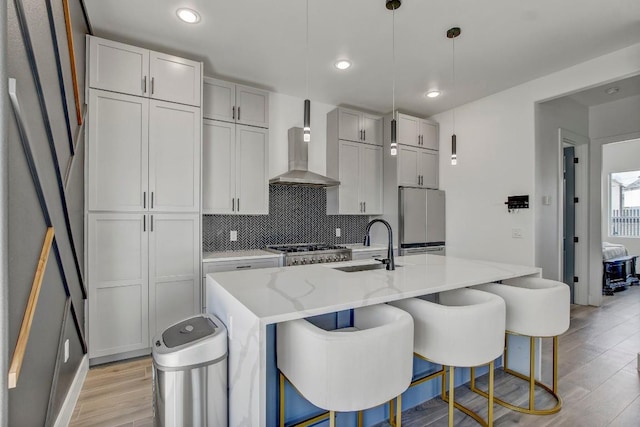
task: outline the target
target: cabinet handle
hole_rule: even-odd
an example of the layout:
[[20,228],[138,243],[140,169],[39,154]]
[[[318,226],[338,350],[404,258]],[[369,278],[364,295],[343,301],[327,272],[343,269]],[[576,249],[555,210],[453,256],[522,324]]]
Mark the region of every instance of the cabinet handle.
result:
[[239,106],[238,108],[237,106],[238,116],[238,120],[240,120],[241,111]]
[[236,269],[250,269],[251,267],[251,265],[243,265],[239,266],[236,266]]
[[143,215],[143,232],[146,232],[146,215]]
[[366,202],[363,202],[363,212],[367,213],[366,212]]
[[235,120],[235,106],[233,106],[232,109],[232,119]]
[[240,200],[241,199],[237,198],[237,210],[239,213],[240,209]]
[[154,207],[154,193],[152,190],[151,195],[150,206],[152,210]]
[[146,192],[147,191],[143,192],[143,209],[146,209]]
[[363,140],[367,141],[366,140],[366,130],[361,131],[363,132]]
[[150,215],[150,231],[153,232],[153,223],[154,225],[153,217],[154,219],[153,215]]
[[154,77],[152,77],[151,80],[151,95],[155,94],[154,93]]
[[232,198],[232,212],[235,211],[235,198]]
[[146,74],[143,78],[143,94],[146,94],[147,90],[147,78]]

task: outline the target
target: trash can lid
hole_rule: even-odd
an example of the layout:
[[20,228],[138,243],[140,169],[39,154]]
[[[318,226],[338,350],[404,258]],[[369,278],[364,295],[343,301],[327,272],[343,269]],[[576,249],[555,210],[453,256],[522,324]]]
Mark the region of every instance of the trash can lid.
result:
[[211,319],[199,316],[187,319],[171,326],[162,333],[162,338],[167,348],[172,348],[186,344],[214,334],[217,328]]
[[181,321],[170,326],[153,339],[152,353],[154,364],[161,369],[187,368],[199,365],[214,363],[225,357],[227,352],[227,332],[223,323],[215,316],[208,314],[202,314]]

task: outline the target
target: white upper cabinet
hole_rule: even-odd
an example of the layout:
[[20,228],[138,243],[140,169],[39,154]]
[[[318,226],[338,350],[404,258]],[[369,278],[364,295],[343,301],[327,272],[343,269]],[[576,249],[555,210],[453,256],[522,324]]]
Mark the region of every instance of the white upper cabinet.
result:
[[150,102],[149,127],[149,189],[150,195],[149,206],[151,210],[169,212],[197,212],[199,208],[200,192],[200,129],[201,125],[200,108],[154,100]]
[[340,181],[340,185],[327,188],[327,214],[378,215],[383,213],[382,193],[383,183],[383,161],[382,146],[377,143],[382,143],[382,119],[365,113],[347,109],[339,108],[327,113],[327,175]]
[[121,43],[92,36],[87,36],[89,40],[89,87],[127,94],[146,97],[190,105],[200,106],[201,97],[202,63],[160,53]]
[[337,120],[337,125],[338,139],[359,142],[365,142],[370,144],[379,145],[383,145],[382,132],[382,117],[358,111],[342,108],[338,108],[327,114],[328,118],[332,116],[331,120]]
[[236,84],[221,80],[205,77],[203,89],[203,117],[208,119],[224,121],[258,127],[269,128],[269,95],[267,91]]
[[150,98],[190,105],[196,106],[200,106],[202,76],[200,63],[182,58],[152,51],[150,54]]
[[260,128],[212,120],[204,120],[203,157],[203,213],[210,214],[220,214],[267,215],[269,210],[268,197],[268,130]]
[[411,116],[406,114],[397,113],[397,141],[399,144],[419,147],[434,150],[438,150],[438,143],[437,124],[424,119]]
[[148,187],[148,128],[149,100],[144,98],[99,90],[90,90],[88,130],[89,143],[87,148],[88,162],[88,189],[87,193],[89,210],[100,211],[115,210],[124,212],[139,211],[147,209]]
[[399,145],[399,149],[397,159],[398,186],[418,187],[429,188],[438,188],[438,152],[411,146],[407,146]]
[[418,165],[419,174],[421,178],[420,181],[420,186],[427,188],[438,189],[438,152],[427,150],[421,150],[419,154]]

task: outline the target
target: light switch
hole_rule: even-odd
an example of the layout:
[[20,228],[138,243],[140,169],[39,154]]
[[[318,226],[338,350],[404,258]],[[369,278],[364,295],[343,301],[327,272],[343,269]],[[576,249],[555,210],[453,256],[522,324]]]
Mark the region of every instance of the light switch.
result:
[[336,228],[335,235],[337,237],[341,237],[341,228]]
[[230,241],[237,241],[237,230],[231,230],[230,233]]

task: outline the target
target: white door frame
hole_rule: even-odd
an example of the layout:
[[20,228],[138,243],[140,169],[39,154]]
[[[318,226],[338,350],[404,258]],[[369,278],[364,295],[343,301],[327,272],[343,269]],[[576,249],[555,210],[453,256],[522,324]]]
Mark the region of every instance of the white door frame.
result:
[[589,138],[562,128],[558,128],[558,209],[558,260],[559,281],[563,282],[563,270],[564,200],[565,196],[563,175],[564,171],[564,146],[575,146],[575,154],[579,161],[575,166],[575,196],[579,198],[579,202],[576,206],[575,213],[575,235],[579,237],[579,241],[575,246],[575,274],[580,280],[574,284],[574,304],[589,305],[590,286],[594,285],[592,280],[589,280],[589,271],[588,267],[589,253],[589,188],[588,184],[589,176]]

